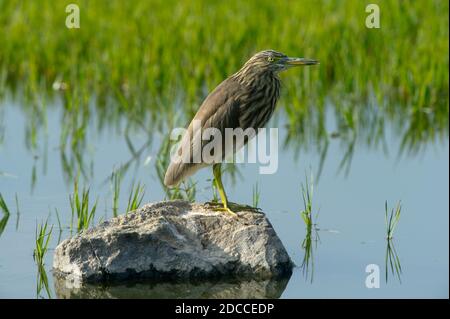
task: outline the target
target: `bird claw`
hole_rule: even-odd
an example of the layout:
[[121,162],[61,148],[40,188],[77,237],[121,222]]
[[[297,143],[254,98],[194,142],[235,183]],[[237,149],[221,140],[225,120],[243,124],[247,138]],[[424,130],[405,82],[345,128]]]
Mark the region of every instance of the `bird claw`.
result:
[[205,205],[210,207],[212,210],[219,211],[223,211],[228,213],[236,217],[238,216],[236,212],[243,211],[249,211],[258,213],[262,213],[261,209],[256,207],[249,206],[249,205],[233,203],[232,202],[228,202],[228,207],[224,207],[222,203],[216,202],[205,202]]
[[211,207],[209,207],[211,210],[224,212],[229,214],[234,217],[238,217],[237,213],[236,213],[229,208],[228,207],[224,207],[221,203],[215,202],[206,202],[205,205]]

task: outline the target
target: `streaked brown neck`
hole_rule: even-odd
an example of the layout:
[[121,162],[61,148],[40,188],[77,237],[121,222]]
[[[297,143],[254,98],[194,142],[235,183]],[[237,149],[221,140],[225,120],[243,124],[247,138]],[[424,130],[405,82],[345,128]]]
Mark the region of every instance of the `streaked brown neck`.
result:
[[231,76],[233,78],[237,80],[241,84],[248,86],[256,86],[275,85],[279,82],[279,78],[277,72],[273,72],[272,70],[268,70],[267,67],[260,66],[248,63],[246,63],[240,70]]

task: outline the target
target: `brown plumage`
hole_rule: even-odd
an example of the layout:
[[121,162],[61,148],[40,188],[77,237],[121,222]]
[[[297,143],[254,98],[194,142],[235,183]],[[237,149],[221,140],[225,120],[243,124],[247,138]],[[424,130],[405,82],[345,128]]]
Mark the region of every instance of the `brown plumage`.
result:
[[[209,128],[217,128],[222,134],[222,139],[225,138],[225,128],[240,128],[244,129],[249,128],[257,129],[265,126],[273,114],[279,96],[280,84],[278,73],[294,65],[317,64],[314,60],[294,58],[289,58],[284,54],[271,50],[266,50],[256,54],[236,73],[232,75],[216,87],[206,98],[191,122],[186,133],[182,139],[178,152],[181,156],[181,149],[188,145],[191,149],[190,155],[191,161],[187,163],[178,163],[172,162],[167,169],[164,182],[166,186],[174,186],[194,173],[199,169],[208,165],[203,162],[193,163],[193,152],[195,143],[200,143],[202,147],[210,141],[202,141],[200,136],[193,136],[193,120],[200,120],[202,130]],[[222,152],[223,158],[228,155]]]

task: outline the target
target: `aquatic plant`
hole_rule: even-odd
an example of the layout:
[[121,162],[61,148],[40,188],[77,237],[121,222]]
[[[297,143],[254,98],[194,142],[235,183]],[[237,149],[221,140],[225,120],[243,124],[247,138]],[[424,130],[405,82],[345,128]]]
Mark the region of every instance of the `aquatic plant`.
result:
[[17,192],[15,195],[16,212],[16,230],[18,230],[19,226],[20,219],[20,215],[19,202]]
[[254,208],[258,208],[259,203],[260,199],[260,195],[259,184],[257,183],[253,186],[252,197],[252,205]]
[[[313,82],[322,97],[324,92],[345,93],[354,98],[366,98],[371,89],[366,85],[369,81],[379,97],[386,95],[422,108],[428,105],[432,107],[447,99],[448,31],[446,27],[448,20],[448,3],[439,0],[431,1],[400,2],[393,0],[383,2],[383,27],[372,31],[364,26],[366,4],[354,0],[336,4],[325,1],[294,3],[273,2],[268,0],[243,2],[235,0],[225,3],[197,0],[187,4],[169,2],[160,0],[124,2],[112,0],[107,7],[101,0],[77,1],[83,15],[82,28],[69,31],[64,25],[66,3],[45,0],[38,3],[14,1],[2,2],[0,9],[2,26],[0,36],[4,40],[0,60],[7,86],[12,86],[22,80],[26,93],[34,93],[42,89],[41,80],[46,89],[72,96],[73,89],[80,98],[98,91],[101,103],[105,95],[115,97],[120,107],[126,110],[138,108],[142,110],[150,105],[157,111],[165,104],[160,102],[158,97],[171,95],[177,88],[184,88],[188,103],[198,101],[198,94],[205,85],[210,88],[239,67],[242,62],[258,49],[272,47],[287,52],[299,52],[307,56],[314,56],[324,62],[320,72],[306,72],[297,78],[296,84],[286,83],[293,100],[300,98],[293,107],[308,99],[306,93]],[[47,13],[47,22],[43,25],[40,14],[44,9]],[[42,37],[33,30],[39,29],[52,37]],[[92,30],[102,30],[101,36],[92,36]],[[198,59],[207,52],[208,59]],[[156,13],[148,20],[148,12]],[[270,24],[260,23],[270,19]],[[316,17],[331,17],[322,20]],[[302,21],[300,30],[297,21]]]
[[399,201],[396,206],[389,211],[387,201],[385,201],[385,215],[386,235],[387,247],[386,245],[385,266],[385,279],[387,283],[389,270],[394,275],[396,275],[401,284],[401,278],[402,270],[399,256],[395,248],[393,237],[395,228],[398,224],[400,218],[401,212],[401,202]]
[[1,219],[0,220],[0,236],[1,236],[5,229],[8,222],[10,216],[10,212],[8,207],[4,199],[2,194],[0,192],[0,209],[1,209],[3,213],[1,214],[3,215]]
[[36,298],[44,298],[44,297],[41,292],[44,288],[47,295],[47,298],[52,298],[51,290],[50,290],[48,278],[46,270],[44,265],[38,263],[37,266],[37,275],[36,294]]
[[45,222],[38,225],[36,225],[35,240],[35,247],[33,255],[34,260],[39,264],[44,264],[44,258],[47,252],[48,248],[49,241],[50,241],[53,228],[53,224],[48,230],[49,225],[47,219]]
[[57,208],[55,208],[55,213],[57,220],[59,233],[58,236],[57,244],[59,244],[61,239],[61,238],[64,228],[61,221],[59,212]]
[[389,271],[392,275],[397,277],[400,283],[401,283],[402,268],[401,265],[400,259],[396,250],[395,247],[393,239],[387,239],[386,247],[385,262],[385,278],[386,284],[388,281]]
[[126,212],[129,212],[137,209],[141,205],[143,198],[145,194],[145,186],[141,185],[139,181],[136,186],[132,185],[128,200],[128,202]]
[[0,209],[4,212],[2,213],[7,214],[9,215],[10,213],[9,209],[4,199],[2,194],[0,192]]
[[399,221],[401,213],[401,202],[397,203],[396,207],[391,209],[390,214],[388,211],[388,205],[386,200],[385,205],[385,216],[386,234],[387,232],[386,238],[388,239],[392,239],[393,237],[394,231]]
[[[448,138],[449,99],[448,94],[448,2],[438,0],[410,2],[387,0],[380,4],[383,13],[382,28],[368,30],[364,24],[366,3],[355,1],[341,3],[325,1],[286,3],[267,0],[242,2],[234,0],[225,3],[197,0],[187,4],[161,0],[128,2],[112,1],[105,7],[102,0],[78,0],[83,19],[81,28],[70,30],[64,27],[66,3],[44,0],[39,2],[12,0],[0,2],[0,37],[3,41],[0,53],[0,92],[11,91],[15,98],[26,100],[21,109],[27,115],[26,140],[30,149],[36,149],[40,132],[45,130],[47,103],[61,99],[62,127],[59,150],[67,181],[71,182],[78,171],[86,178],[89,174],[84,152],[89,121],[95,117],[97,128],[111,127],[119,131],[125,119],[128,127],[147,130],[164,127],[161,120],[168,121],[176,115],[185,120],[192,116],[206,93],[226,77],[234,72],[256,51],[270,47],[292,55],[302,55],[320,59],[320,68],[283,75],[289,78],[280,105],[287,117],[288,136],[286,143],[302,149],[316,148],[323,159],[331,138],[325,124],[330,110],[336,118],[336,135],[345,151],[340,168],[347,173],[355,149],[361,140],[373,147],[385,147],[383,130],[391,122],[401,141],[400,154],[415,154],[427,145]],[[46,12],[46,23],[42,23],[42,9]],[[260,24],[270,19],[271,24]],[[94,36],[93,30],[102,30]]]
[[73,194],[69,197],[72,216],[71,223],[71,230],[73,227],[73,222],[75,215],[77,218],[77,231],[80,232],[81,230],[88,229],[94,218],[97,206],[97,199],[94,204],[90,209],[89,198],[89,190],[83,187],[80,195],[78,185],[78,179],[75,179],[74,185],[74,189]]
[[[301,191],[304,205],[304,209],[301,213],[302,218],[307,228],[311,228],[313,226],[312,221],[312,200],[314,188],[313,180],[309,181],[307,175],[305,178],[305,186],[303,183],[301,186]],[[312,175],[311,178],[312,180]]]
[[302,270],[303,276],[305,277],[305,281],[309,279],[312,284],[314,277],[314,249],[317,248],[317,244],[319,240],[318,234],[315,234],[316,237],[314,237],[311,229],[307,229],[305,237],[302,242],[302,248],[304,251],[304,255],[302,260],[302,264],[300,266]]
[[119,170],[114,170],[112,174],[111,175],[111,187],[113,192],[112,203],[113,216],[117,218],[118,212],[118,204],[120,192],[121,178],[121,171]]
[[52,235],[53,225],[48,229],[49,225],[47,220],[44,222],[36,225],[35,240],[35,246],[33,256],[37,266],[37,279],[36,296],[37,298],[41,297],[41,292],[44,287],[48,297],[51,298],[51,294],[48,283],[48,279],[45,268],[45,256],[48,250],[48,246]]
[[304,206],[304,210],[301,212],[301,216],[305,224],[306,228],[306,233],[305,237],[302,242],[302,249],[304,250],[304,254],[301,266],[304,275],[307,280],[309,278],[311,283],[313,282],[314,274],[314,249],[317,248],[317,244],[320,240],[316,223],[313,220],[312,206],[313,192],[314,189],[313,178],[311,174],[311,182],[306,175],[305,180],[305,184],[301,184],[301,189]]

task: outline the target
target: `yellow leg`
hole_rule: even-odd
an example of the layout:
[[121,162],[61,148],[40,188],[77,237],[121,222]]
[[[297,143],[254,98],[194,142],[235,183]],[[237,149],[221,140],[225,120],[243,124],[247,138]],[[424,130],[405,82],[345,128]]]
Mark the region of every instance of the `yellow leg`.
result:
[[213,169],[214,181],[219,193],[223,205],[223,209],[222,210],[231,214],[235,216],[238,216],[229,208],[228,204],[228,200],[222,183],[221,176],[221,164],[219,163],[213,165]]

